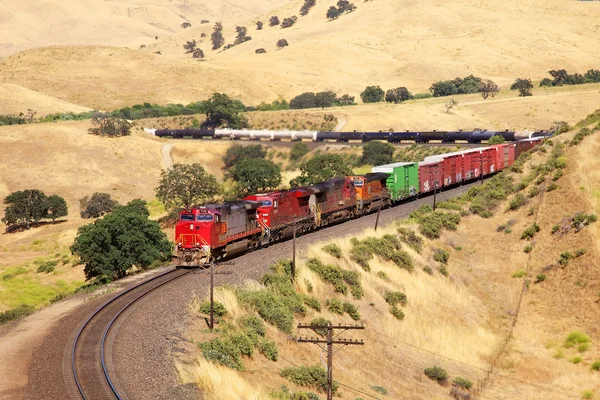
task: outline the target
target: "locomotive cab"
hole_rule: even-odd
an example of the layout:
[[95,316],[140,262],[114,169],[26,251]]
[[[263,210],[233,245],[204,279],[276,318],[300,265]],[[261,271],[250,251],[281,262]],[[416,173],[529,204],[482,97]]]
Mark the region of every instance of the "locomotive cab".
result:
[[218,212],[205,207],[184,210],[180,213],[180,217],[175,229],[175,242],[177,254],[181,263],[184,262],[188,265],[199,265],[210,256],[210,252],[211,248],[218,243],[218,236],[222,229],[223,224],[220,220],[220,216]]

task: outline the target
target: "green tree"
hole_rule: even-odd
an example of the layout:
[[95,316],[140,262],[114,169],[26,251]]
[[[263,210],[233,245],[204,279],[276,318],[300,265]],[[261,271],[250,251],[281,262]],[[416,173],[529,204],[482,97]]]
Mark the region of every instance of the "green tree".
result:
[[517,78],[513,84],[511,85],[510,90],[518,90],[519,92],[519,96],[521,97],[532,96],[531,90],[533,87],[532,81],[529,79]]
[[317,107],[317,101],[315,93],[311,92],[305,92],[293,98],[290,102],[290,108],[295,109],[313,108]]
[[[85,265],[84,271],[87,280],[98,278],[102,280],[111,280],[123,278],[134,267],[145,269],[158,260],[166,260],[170,257],[171,245],[157,223],[148,219],[149,214],[142,199],[131,203],[126,206],[119,206],[110,214],[92,224],[85,225],[79,228],[75,241],[71,247],[71,251],[78,256]],[[139,208],[143,203],[143,209]]]
[[291,161],[295,161],[300,159],[310,151],[310,150],[307,144],[301,141],[299,141],[294,144],[290,152],[290,159]]
[[501,135],[494,135],[489,139],[487,143],[488,145],[501,144],[506,142],[506,139]]
[[495,95],[499,92],[499,88],[497,84],[492,81],[488,79],[480,81],[479,84],[479,91],[481,94],[484,100],[491,96],[491,97],[495,97]]
[[333,178],[341,178],[352,175],[352,170],[346,161],[339,154],[320,154],[300,165],[301,175],[291,181],[290,184],[293,187],[309,185],[317,183]]
[[169,209],[182,208],[187,208],[213,201],[215,197],[220,193],[220,187],[214,176],[206,172],[203,166],[199,164],[174,164],[171,168],[162,171],[159,185],[156,189],[157,198],[165,204]]
[[47,218],[52,219],[53,224],[56,219],[68,215],[68,207],[66,202],[64,198],[60,196],[56,195],[50,195],[47,200]]
[[43,192],[34,188],[30,190],[19,191],[9,194],[4,200],[4,204],[6,205],[4,218],[1,220],[8,226],[24,223],[29,229],[31,222],[37,222],[48,217],[48,196]]
[[202,125],[203,128],[217,128],[225,126],[234,129],[242,129],[248,127],[248,122],[245,116],[241,114],[245,109],[245,107],[241,101],[232,99],[228,95],[221,93],[214,93],[210,99],[203,101],[201,107],[207,118]]
[[110,194],[104,193],[100,193],[96,192],[91,197],[86,196],[79,200],[80,206],[80,214],[82,218],[97,218],[107,213],[110,213],[119,203],[111,198]]
[[429,89],[434,97],[449,96],[455,94],[458,92],[457,88],[452,81],[438,81],[440,82],[433,83]]
[[284,47],[289,46],[289,44],[286,39],[279,39],[276,44],[279,49],[283,48]]
[[279,20],[278,16],[271,16],[269,20],[269,24],[272,28],[272,26],[276,26],[280,24],[280,18]]
[[363,153],[361,158],[361,162],[363,165],[366,164],[377,166],[378,165],[384,165],[393,162],[394,146],[389,143],[387,143],[376,141],[372,141],[367,143],[363,147]]
[[385,93],[379,86],[369,86],[360,94],[361,100],[362,98],[363,103],[372,103],[379,102],[383,101]]
[[315,104],[317,107],[321,107],[323,109],[327,107],[331,107],[336,100],[337,96],[334,92],[330,91],[325,91],[327,92],[320,92],[315,95]]
[[326,17],[330,20],[332,20],[338,18],[341,13],[335,6],[331,6],[328,10],[326,14]]
[[280,168],[271,161],[261,158],[248,158],[237,163],[231,172],[231,176],[234,181],[239,192],[244,195],[267,191],[278,187],[282,180]]
[[110,114],[97,111],[93,111],[91,122],[94,127],[88,129],[88,133],[101,136],[116,137],[130,135],[132,124],[126,119],[118,116],[114,116]]
[[387,102],[400,103],[404,101],[408,100],[412,98],[412,94],[408,90],[406,87],[401,87],[397,88],[388,90],[385,95],[385,101]]
[[260,145],[249,145],[245,146],[236,144],[228,148],[223,158],[224,166],[224,170],[229,170],[242,160],[252,158],[266,158],[267,151]]
[[211,34],[212,49],[215,50],[219,49],[224,43],[224,38],[222,33],[223,27],[221,22],[217,22],[215,25]]

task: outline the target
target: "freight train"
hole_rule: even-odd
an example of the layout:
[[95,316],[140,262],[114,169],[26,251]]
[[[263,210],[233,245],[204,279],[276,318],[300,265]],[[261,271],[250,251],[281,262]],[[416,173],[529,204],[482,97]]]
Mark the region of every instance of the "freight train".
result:
[[483,178],[510,167],[519,156],[541,142],[542,138],[533,138],[515,142],[471,149],[427,157],[421,162],[403,162],[373,167],[371,173],[327,180],[314,185],[251,195],[241,200],[219,204],[210,204],[181,211],[179,220],[175,228],[175,251],[180,265],[195,266],[265,246],[292,236],[294,232],[301,234],[364,215],[432,192]]
[[366,142],[374,140],[387,141],[391,143],[411,142],[420,143],[428,143],[432,141],[439,141],[443,143],[454,143],[458,141],[470,143],[480,143],[488,140],[494,136],[502,136],[507,141],[512,141],[538,137],[543,137],[551,135],[546,131],[512,131],[506,130],[500,131],[482,130],[462,131],[464,130],[448,131],[409,131],[397,132],[389,131],[367,132],[328,132],[306,131],[280,131],[258,130],[206,129],[164,129],[160,130],[145,128],[147,132],[159,137],[188,138],[200,139],[204,138],[237,140],[241,139],[254,140],[265,140],[278,141],[284,139],[292,141],[308,140],[318,142],[331,141],[346,143],[351,141]]

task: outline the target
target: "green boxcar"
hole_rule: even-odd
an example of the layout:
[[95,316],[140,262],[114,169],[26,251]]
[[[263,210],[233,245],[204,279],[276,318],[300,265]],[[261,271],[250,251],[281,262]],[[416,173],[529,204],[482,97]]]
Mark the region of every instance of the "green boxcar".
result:
[[401,163],[396,163],[373,167],[371,172],[381,172],[389,174],[389,176],[386,182],[386,186],[390,194],[392,201],[396,202],[404,199],[417,196],[419,191],[418,164],[413,162],[399,162]]

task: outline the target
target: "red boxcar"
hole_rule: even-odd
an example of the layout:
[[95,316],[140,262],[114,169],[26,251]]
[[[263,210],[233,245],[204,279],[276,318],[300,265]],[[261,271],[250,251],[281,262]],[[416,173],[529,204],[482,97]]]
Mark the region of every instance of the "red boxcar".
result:
[[[514,146],[509,143],[500,144],[491,146],[496,149],[496,166],[498,172],[510,166],[514,161]],[[510,152],[512,147],[512,153],[513,161],[511,161]]]
[[442,188],[443,176],[443,168],[442,161],[423,161],[418,163],[419,179],[420,189],[420,193],[424,194],[425,193],[433,192],[434,187],[438,190]]
[[462,152],[463,154],[463,181],[467,181],[478,178],[480,174],[480,167],[479,152],[475,150],[466,150]]
[[442,186],[445,187],[451,186],[463,181],[463,154],[459,152],[455,153],[450,153],[441,155],[425,157],[424,162],[442,162]]

